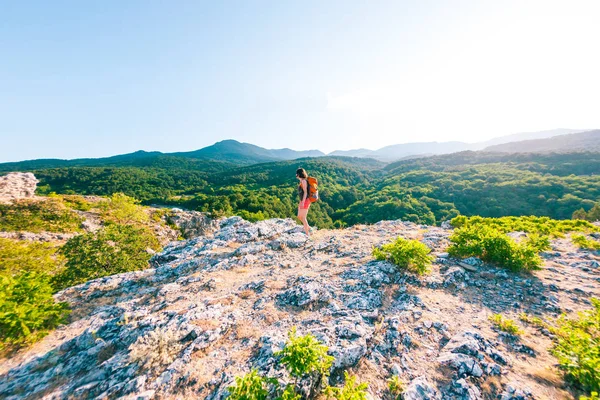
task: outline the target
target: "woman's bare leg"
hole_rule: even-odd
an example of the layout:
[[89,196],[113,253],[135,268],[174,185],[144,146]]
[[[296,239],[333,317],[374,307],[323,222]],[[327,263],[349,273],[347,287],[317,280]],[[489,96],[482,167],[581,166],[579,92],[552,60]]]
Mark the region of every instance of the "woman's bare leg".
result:
[[303,224],[305,232],[308,235],[306,236],[310,236],[310,228],[307,221],[307,217],[308,209],[305,209],[299,208],[298,213],[298,217]]

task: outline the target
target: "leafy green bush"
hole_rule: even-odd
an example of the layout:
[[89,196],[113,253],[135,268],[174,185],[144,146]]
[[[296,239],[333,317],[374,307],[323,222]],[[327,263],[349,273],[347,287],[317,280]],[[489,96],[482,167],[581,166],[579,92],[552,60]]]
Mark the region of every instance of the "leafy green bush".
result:
[[598,250],[600,250],[600,242],[594,240],[583,235],[572,235],[571,238],[573,242],[583,249]]
[[59,254],[57,254],[58,248],[48,243],[32,242],[0,238],[0,274],[16,274],[20,272],[35,271],[48,273],[52,273],[60,267],[64,262],[64,258]]
[[587,392],[600,392],[600,299],[592,298],[593,309],[578,313],[578,318],[570,319],[564,316],[557,321],[557,328],[552,331],[556,336],[556,343],[552,352],[558,359],[561,369],[565,371],[568,378]]
[[61,323],[65,322],[69,312],[67,303],[56,303],[52,296],[52,288],[50,284],[48,275],[36,272],[24,272],[14,276],[6,274],[0,275],[0,350],[8,346],[17,346],[35,341],[46,335],[49,330],[54,328]]
[[561,236],[568,232],[589,232],[600,231],[600,228],[587,221],[579,220],[557,220],[546,217],[529,216],[492,218],[486,218],[479,216],[467,217],[462,215],[454,218],[451,221],[452,226],[456,228],[475,227],[483,226],[490,227],[502,233],[514,232],[519,231],[530,233],[534,233],[542,235]]
[[102,211],[102,217],[104,221],[120,224],[144,224],[150,221],[150,217],[144,208],[139,205],[139,201],[122,193],[113,193],[109,199],[100,203],[100,208]]
[[519,335],[523,333],[522,329],[519,328],[513,320],[504,318],[501,314],[494,314],[489,317],[489,319],[494,325],[498,329],[505,332],[515,335]]
[[[456,229],[450,239],[453,243],[448,250],[451,255],[457,257],[465,257],[476,256],[485,261],[500,265],[514,271],[538,269],[543,262],[537,253],[537,249],[526,240],[522,243],[518,243],[503,233],[489,226],[483,225],[463,225],[463,227]],[[535,246],[540,246],[539,241]]]
[[[268,385],[277,385],[277,380],[259,376],[257,370],[253,370],[242,377],[235,377],[236,384],[227,388],[230,394],[228,398],[232,400],[265,400],[269,397]],[[285,399],[293,399],[293,397],[288,397]]]
[[598,392],[591,392],[590,396],[580,396],[579,400],[600,400],[600,397]]
[[535,251],[540,252],[547,250],[551,248],[550,243],[549,237],[535,233],[529,233],[525,242],[526,244],[532,247]]
[[423,274],[429,270],[433,257],[428,254],[432,251],[426,245],[416,240],[409,240],[399,237],[394,242],[382,245],[381,247],[373,249],[373,255],[376,259],[389,261],[412,272]]
[[345,385],[341,388],[331,387],[327,387],[325,393],[328,398],[333,398],[339,400],[367,400],[367,395],[368,383],[363,383],[357,384],[355,376],[349,376],[347,372],[344,372],[345,380]]
[[19,200],[9,204],[0,204],[0,231],[25,231],[37,233],[44,231],[65,233],[81,231],[80,227],[83,219],[67,207],[60,198],[50,198],[43,200],[35,200],[27,199]]
[[278,400],[301,400],[302,396],[296,392],[293,385],[287,385],[284,390],[281,396],[278,397]]
[[523,312],[518,316],[521,321],[534,326],[541,329],[545,329],[552,330],[553,328],[547,323],[540,318],[538,317],[531,316]]
[[283,350],[276,353],[275,356],[281,356],[281,363],[286,366],[291,376],[297,379],[316,372],[316,373],[327,376],[332,365],[334,357],[327,355],[328,347],[321,344],[313,335],[297,336],[295,327],[288,333],[288,340]]
[[160,246],[155,236],[146,228],[127,225],[112,224],[94,233],[89,233],[72,238],[62,247],[61,252],[67,259],[66,267],[55,276],[53,281],[58,289],[79,284],[87,281],[109,275],[137,270],[145,269],[151,256],[149,249],[158,250]]
[[406,389],[406,387],[405,383],[401,380],[399,376],[395,375],[394,375],[389,379],[388,380],[388,389],[393,399],[399,399],[402,394]]
[[[290,375],[295,378],[294,384],[288,384],[277,400],[299,400],[303,397],[297,392],[297,381],[309,377],[317,372],[319,378],[328,376],[334,357],[327,355],[328,348],[318,342],[316,338],[309,334],[300,337],[296,335],[297,330],[294,326],[288,334],[288,340],[283,350],[275,353],[277,357],[281,356],[280,362],[285,365]],[[237,400],[245,400],[266,399],[269,395],[269,384],[279,388],[279,384],[276,379],[259,376],[255,369],[243,377],[236,377],[236,384],[228,389],[230,393],[230,398]],[[351,399],[349,396],[343,399]]]
[[50,198],[58,199],[64,203],[68,208],[80,211],[87,211],[91,210],[95,205],[91,202],[86,200],[83,196],[77,195],[60,195],[52,193],[47,196]]

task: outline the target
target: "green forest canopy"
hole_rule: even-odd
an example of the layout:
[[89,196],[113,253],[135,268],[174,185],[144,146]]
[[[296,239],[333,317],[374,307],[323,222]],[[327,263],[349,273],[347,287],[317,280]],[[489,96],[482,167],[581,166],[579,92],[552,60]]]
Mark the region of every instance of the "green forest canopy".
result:
[[162,204],[210,212],[220,215],[239,215],[250,220],[294,216],[297,208],[295,169],[302,166],[319,179],[321,201],[313,205],[308,220],[320,227],[344,226],[359,223],[373,223],[383,219],[402,219],[421,223],[434,224],[461,214],[488,217],[535,215],[562,219],[571,217],[575,210],[590,210],[600,199],[600,153],[542,154],[511,154],[468,152],[399,161],[388,165],[371,159],[342,157],[324,157],[265,163],[236,168],[231,164],[177,158],[172,156],[155,158],[145,166],[142,158],[132,165],[82,166],[31,169],[41,181],[38,191],[43,195],[52,192],[69,194],[106,195],[121,192],[140,200],[145,204]]

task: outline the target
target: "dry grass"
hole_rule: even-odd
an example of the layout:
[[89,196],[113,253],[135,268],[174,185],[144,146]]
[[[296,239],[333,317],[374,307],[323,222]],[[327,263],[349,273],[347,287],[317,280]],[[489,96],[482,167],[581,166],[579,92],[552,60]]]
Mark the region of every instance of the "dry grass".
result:
[[287,283],[285,281],[275,280],[274,281],[270,281],[265,284],[265,285],[268,289],[275,290],[279,290],[283,289],[287,287]]
[[237,300],[237,296],[228,295],[226,296],[220,297],[207,300],[207,305],[211,306],[214,305],[230,306],[236,304]]
[[264,308],[261,314],[260,314],[264,320],[265,323],[270,325],[277,321],[287,318],[287,313],[277,310],[273,304],[274,303],[267,303]]
[[502,391],[502,382],[500,376],[490,376],[482,382],[480,388],[482,394],[484,398],[494,399],[498,397]]
[[238,324],[235,329],[235,335],[237,339],[257,339],[261,337],[262,332],[259,328],[255,327],[252,323],[248,322],[249,323]]
[[249,288],[238,293],[238,296],[243,299],[248,299],[254,296],[255,294],[255,292]]
[[193,325],[198,327],[204,331],[208,331],[218,329],[221,325],[221,324],[218,320],[214,319],[197,319],[199,320],[194,320],[190,322]]

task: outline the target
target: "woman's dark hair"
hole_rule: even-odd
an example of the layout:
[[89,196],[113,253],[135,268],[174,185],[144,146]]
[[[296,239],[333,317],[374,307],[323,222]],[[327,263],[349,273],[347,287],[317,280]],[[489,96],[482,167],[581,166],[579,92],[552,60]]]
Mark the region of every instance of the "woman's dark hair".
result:
[[296,172],[296,175],[301,178],[306,179],[308,176],[306,172],[303,168],[298,168]]

